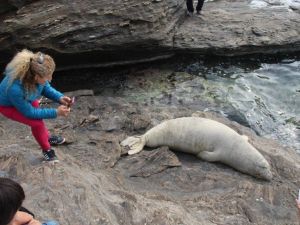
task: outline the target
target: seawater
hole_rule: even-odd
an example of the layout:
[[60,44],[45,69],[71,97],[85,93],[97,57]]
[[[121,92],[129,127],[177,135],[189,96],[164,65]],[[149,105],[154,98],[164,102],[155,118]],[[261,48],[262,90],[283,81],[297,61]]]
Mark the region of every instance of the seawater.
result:
[[[132,100],[148,102],[150,104],[164,105],[168,107],[179,105],[188,107],[196,111],[214,111],[251,128],[259,135],[265,137],[275,139],[285,146],[295,148],[300,154],[300,60],[294,59],[289,59],[275,60],[275,62],[263,62],[254,58],[244,58],[243,60],[205,59],[184,60],[174,66],[166,65],[160,68],[152,75],[143,76],[143,80],[140,76],[135,77],[144,85],[136,85],[132,77],[126,79],[125,86],[118,92]],[[164,68],[170,69],[172,73],[168,75],[165,74]]]
[[78,77],[74,71],[70,72],[71,79],[69,79],[66,72],[59,80],[54,81],[59,89],[70,90],[90,88],[94,90],[96,94],[109,97],[121,97],[130,102],[137,102],[155,107],[171,107],[175,110],[186,107],[194,111],[211,111],[216,112],[254,130],[258,135],[276,140],[285,146],[293,148],[300,153],[300,62],[299,57],[270,60],[264,60],[254,57],[248,57],[241,59],[198,57],[189,58],[185,57],[181,59],[177,58],[159,63],[121,68],[113,71],[113,69],[80,71]]
[[[282,143],[283,145],[293,147],[300,153],[300,61],[287,59],[274,63],[255,63],[255,66],[248,64],[233,64],[221,63],[208,68],[203,65],[198,67],[193,64],[186,66],[187,71],[194,66],[193,73],[198,72],[199,75],[206,76],[203,80],[204,88],[206,93],[213,92],[215,101],[218,104],[216,108],[226,115],[226,106],[230,105],[235,110],[237,115],[243,115],[246,121],[259,135],[275,139]],[[208,96],[204,92],[203,96]]]

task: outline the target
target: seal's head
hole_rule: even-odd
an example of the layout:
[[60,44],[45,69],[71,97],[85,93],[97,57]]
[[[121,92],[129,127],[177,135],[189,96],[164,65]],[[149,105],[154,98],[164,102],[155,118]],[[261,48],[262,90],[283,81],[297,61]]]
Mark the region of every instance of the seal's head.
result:
[[270,166],[267,160],[261,155],[262,158],[254,163],[253,171],[253,175],[256,177],[270,181],[272,178],[273,177]]
[[229,155],[230,159],[228,160],[227,158],[226,163],[230,165],[234,168],[240,171],[253,176],[259,178],[270,181],[272,178],[272,174],[270,165],[268,162],[260,152],[245,140],[246,141],[241,141],[237,143],[233,148],[238,149],[238,154],[235,152]]

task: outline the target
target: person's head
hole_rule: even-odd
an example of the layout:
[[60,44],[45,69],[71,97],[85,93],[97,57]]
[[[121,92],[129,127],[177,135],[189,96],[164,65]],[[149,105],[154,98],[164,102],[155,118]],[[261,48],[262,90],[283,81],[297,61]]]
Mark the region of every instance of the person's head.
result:
[[6,67],[5,72],[9,77],[10,75],[11,82],[17,79],[20,79],[26,90],[30,92],[35,90],[37,84],[43,84],[47,81],[52,81],[52,75],[55,69],[55,63],[52,57],[40,52],[34,53],[25,49],[17,53],[11,61]]
[[16,182],[10,179],[0,177],[0,225],[7,225],[13,218],[15,214],[21,206],[23,201],[25,198],[25,194],[23,188]]

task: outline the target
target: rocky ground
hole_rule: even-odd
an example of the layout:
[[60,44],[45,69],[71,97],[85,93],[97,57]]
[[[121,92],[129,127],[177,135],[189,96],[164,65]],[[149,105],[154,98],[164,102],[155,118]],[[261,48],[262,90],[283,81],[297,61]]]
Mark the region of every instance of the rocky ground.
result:
[[[131,103],[121,98],[94,96],[92,91],[82,90],[67,94],[77,96],[77,101],[69,118],[61,118],[46,121],[51,132],[67,137],[67,144],[56,148],[60,162],[57,164],[41,163],[42,156],[38,146],[31,136],[29,128],[0,117],[1,136],[0,147],[0,174],[16,179],[22,184],[27,194],[27,198],[24,205],[35,212],[39,218],[55,218],[63,224],[81,225],[86,224],[96,225],[103,224],[159,224],[163,225],[168,224],[202,224],[262,224],[298,224],[299,218],[295,203],[300,182],[300,156],[293,150],[282,147],[274,141],[258,137],[250,129],[212,113],[197,112],[184,108],[155,107],[148,104]],[[166,147],[143,151],[139,154],[130,156],[126,154],[126,149],[122,149],[119,143],[127,136],[142,133],[164,120],[182,116],[201,116],[214,119],[226,124],[242,134],[248,135],[252,144],[259,149],[270,163],[274,177],[271,182],[263,181],[241,173],[221,164],[204,162],[190,155],[172,152]],[[44,101],[45,106],[55,106],[51,103]]]
[[[284,148],[274,141],[259,137],[251,130],[216,114],[197,111],[183,107],[163,107],[146,103],[133,103],[122,97],[103,97],[94,95],[89,89],[67,94],[77,96],[77,101],[69,117],[46,121],[51,132],[65,136],[68,140],[67,144],[56,148],[60,163],[56,164],[42,163],[42,156],[39,147],[31,136],[29,128],[8,120],[0,115],[0,175],[12,178],[20,182],[26,191],[27,198],[24,205],[36,213],[39,219],[56,219],[63,225],[81,225],[118,224],[139,225],[143,224],[168,225],[180,224],[191,225],[229,224],[290,225],[299,224],[299,214],[295,206],[295,202],[300,184],[300,157],[293,149]],[[235,55],[255,53],[295,52],[300,50],[300,19],[298,6],[274,7],[275,1],[264,1],[264,7],[253,7],[252,1],[242,0],[227,0],[209,1],[205,3],[202,16],[185,17],[185,0],[154,0],[102,1],[63,1],[9,0],[0,3],[0,66],[2,71],[10,56],[23,47],[48,52],[54,56],[59,70],[97,67],[146,62],[170,57],[178,53],[191,53],[221,55]],[[271,165],[274,177],[271,182],[260,180],[241,173],[221,164],[204,162],[190,155],[172,152],[166,147],[144,151],[136,155],[129,156],[119,143],[129,135],[141,134],[164,120],[183,116],[202,116],[215,119],[228,125],[240,133],[249,136],[251,143],[264,155]],[[44,106],[55,106],[46,101]]]

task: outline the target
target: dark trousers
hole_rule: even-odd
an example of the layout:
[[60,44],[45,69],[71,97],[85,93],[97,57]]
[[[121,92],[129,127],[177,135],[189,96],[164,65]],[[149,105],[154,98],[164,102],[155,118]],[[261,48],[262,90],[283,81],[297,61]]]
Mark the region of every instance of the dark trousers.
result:
[[[190,12],[194,12],[193,1],[194,0],[186,0],[187,10]],[[198,5],[197,3],[196,9],[197,11],[201,11],[202,8],[204,3],[204,0],[198,0]]]

